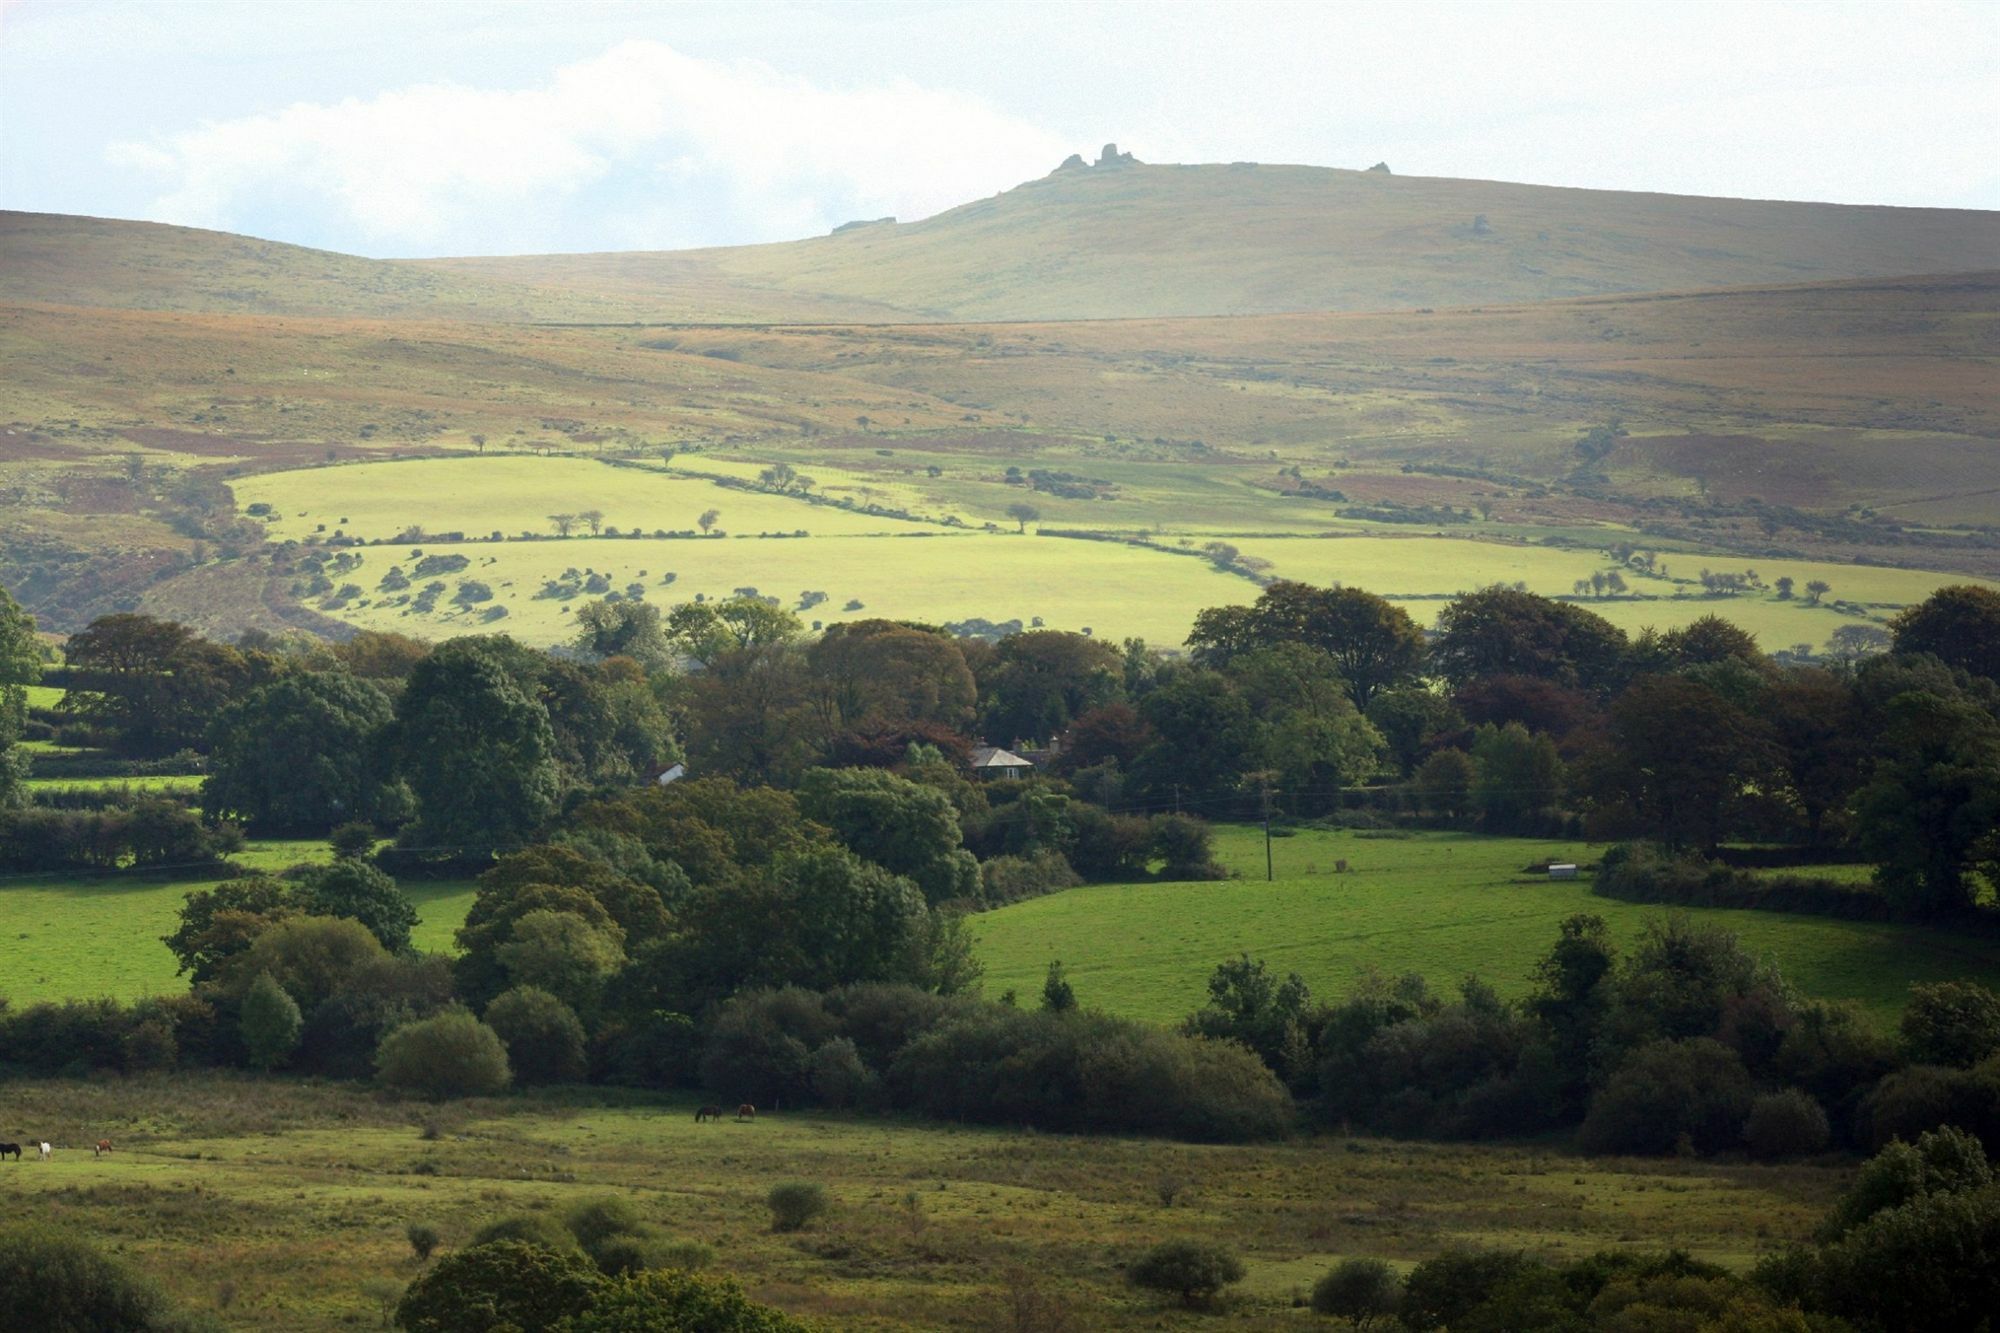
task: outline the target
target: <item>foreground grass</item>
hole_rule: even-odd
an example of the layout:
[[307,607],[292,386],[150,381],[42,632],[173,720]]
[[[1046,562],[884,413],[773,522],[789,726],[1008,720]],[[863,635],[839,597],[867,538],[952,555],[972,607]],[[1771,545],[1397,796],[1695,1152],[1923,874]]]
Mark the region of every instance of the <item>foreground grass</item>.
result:
[[[759,1298],[851,1328],[997,1329],[1015,1291],[1031,1286],[1068,1310],[1071,1328],[1207,1327],[1215,1317],[1172,1311],[1123,1286],[1122,1267],[1153,1242],[1187,1234],[1223,1240],[1244,1253],[1250,1275],[1228,1311],[1237,1327],[1296,1328],[1293,1300],[1338,1258],[1365,1253],[1406,1265],[1454,1244],[1523,1248],[1560,1258],[1608,1246],[1681,1247],[1740,1270],[1765,1250],[1804,1235],[1848,1176],[1842,1164],[1766,1168],[1735,1163],[1591,1161],[1545,1146],[1444,1146],[1318,1137],[1262,1147],[1199,1147],[1120,1139],[1091,1139],[828,1114],[764,1113],[753,1123],[693,1124],[693,1101],[553,1093],[432,1108],[390,1100],[359,1087],[211,1075],[85,1083],[0,1084],[0,1120],[58,1143],[54,1161],[0,1167],[0,1190],[20,1206],[95,1237],[154,1275],[188,1305],[216,1311],[227,1327],[314,1330],[373,1324],[379,1312],[364,1283],[415,1276],[403,1228],[416,1221],[439,1227],[448,1249],[500,1214],[563,1209],[591,1194],[623,1194],[669,1238],[702,1240]],[[772,1234],[762,1198],[773,1183],[820,1181],[836,1200],[830,1217],[795,1235]],[[1175,1206],[1162,1206],[1158,1185],[1169,1176],[1187,1183]],[[104,1136],[118,1147],[100,1160],[83,1147]]]
[[[1309,831],[1273,841],[1277,880],[1265,883],[1262,835],[1247,827],[1218,829],[1219,858],[1242,877],[1215,883],[1087,886],[974,917],[988,991],[1037,996],[1049,961],[1061,960],[1083,1004],[1134,1017],[1170,1023],[1202,1005],[1205,979],[1215,964],[1240,952],[1264,959],[1277,971],[1298,971],[1319,995],[1339,995],[1365,968],[1424,973],[1440,990],[1475,972],[1511,998],[1527,993],[1532,967],[1555,940],[1562,919],[1580,911],[1604,916],[1621,945],[1630,946],[1644,922],[1665,910],[1594,897],[1586,880],[1554,883],[1523,868],[1541,859],[1589,862],[1603,849],[1563,842],[1433,832],[1379,839],[1363,833]],[[1774,959],[1786,978],[1810,995],[1854,999],[1888,1022],[1899,1013],[1910,983],[1965,977],[2000,983],[2000,943],[1930,929],[1761,912],[1700,909],[1690,915],[1735,931],[1751,951]]]

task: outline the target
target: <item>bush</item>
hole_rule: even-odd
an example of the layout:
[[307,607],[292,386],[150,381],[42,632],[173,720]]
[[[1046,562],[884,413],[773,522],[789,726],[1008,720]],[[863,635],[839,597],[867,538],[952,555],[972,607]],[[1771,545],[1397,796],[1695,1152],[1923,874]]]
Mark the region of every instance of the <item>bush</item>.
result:
[[1233,1251],[1213,1243],[1191,1240],[1178,1240],[1159,1243],[1134,1262],[1128,1271],[1128,1280],[1136,1286],[1177,1295],[1185,1305],[1192,1307],[1209,1302],[1227,1286],[1242,1280],[1245,1274],[1244,1265]]
[[583,1257],[509,1239],[474,1246],[445,1257],[416,1280],[405,1293],[396,1310],[397,1325],[410,1333],[487,1333],[504,1326],[526,1329],[547,1329],[566,1318],[585,1314],[605,1281]]
[[406,1229],[406,1237],[415,1257],[420,1263],[428,1261],[441,1239],[439,1231],[431,1225],[420,1223],[412,1223]]
[[483,1018],[505,1044],[509,1065],[522,1084],[574,1082],[583,1079],[588,1071],[586,1036],[582,1023],[571,1009],[552,993],[533,987],[517,987],[501,994],[488,1007]]
[[1887,1075],[1862,1101],[1858,1114],[1861,1136],[1868,1147],[1879,1148],[1898,1138],[1913,1140],[1923,1132],[1953,1125],[1977,1136],[1991,1153],[2000,1154],[2000,1060],[1990,1059],[1971,1071],[1920,1065]]
[[434,1099],[492,1094],[505,1088],[511,1077],[506,1051],[495,1031],[464,1010],[454,1010],[396,1028],[384,1038],[376,1054],[377,1077],[385,1084]]
[[837,1037],[823,1044],[811,1057],[811,1078],[813,1091],[823,1105],[839,1109],[850,1108],[864,1104],[874,1096],[878,1081],[862,1060],[853,1041],[845,1037]]
[[1202,820],[1187,815],[1170,814],[1155,816],[1150,822],[1151,854],[1164,862],[1160,877],[1169,880],[1213,880],[1225,878],[1227,873],[1213,858],[1211,828]]
[[1315,1313],[1349,1319],[1358,1328],[1364,1328],[1375,1318],[1394,1314],[1400,1301],[1402,1283],[1387,1263],[1379,1259],[1358,1257],[1344,1260],[1317,1281],[1311,1293],[1310,1307]]
[[656,1270],[627,1275],[605,1284],[596,1294],[589,1309],[562,1322],[553,1333],[809,1333],[809,1326],[775,1309],[751,1301],[734,1281],[685,1271]]
[[1737,1142],[1753,1100],[1752,1082],[1735,1052],[1710,1038],[1652,1042],[1632,1053],[1593,1099],[1580,1132],[1580,1143],[1591,1152],[1667,1153],[1676,1149],[1683,1137],[1701,1150],[1715,1150]]
[[50,1225],[15,1223],[0,1230],[0,1328],[31,1333],[153,1333],[171,1325],[163,1296],[148,1282],[79,1237]]
[[259,973],[244,996],[240,1014],[241,1033],[252,1063],[259,1071],[268,1072],[285,1062],[299,1043],[303,1022],[298,1006],[267,970]]
[[560,1253],[571,1253],[579,1248],[575,1236],[554,1217],[546,1213],[522,1213],[508,1216],[485,1224],[472,1237],[471,1246],[485,1246],[504,1241],[535,1246]]
[[1830,1141],[1830,1128],[1825,1112],[1813,1098],[1798,1089],[1788,1089],[1757,1098],[1744,1125],[1742,1137],[1752,1155],[1768,1160],[1807,1155],[1823,1151]]
[[773,1229],[777,1231],[796,1231],[825,1213],[830,1208],[830,1200],[824,1188],[816,1183],[792,1182],[775,1186],[768,1192],[766,1201],[773,1217]]
[[724,1097],[767,1105],[781,1100],[808,1101],[812,1094],[812,1054],[837,1033],[837,1020],[825,1012],[823,998],[815,992],[794,988],[741,992],[726,1003],[713,1024],[700,1061],[701,1083]]
[[1084,882],[1059,851],[1045,849],[1026,856],[999,856],[986,861],[981,867],[982,895],[987,906],[999,906],[1076,887]]
[[604,1238],[593,1245],[586,1247],[586,1251],[600,1272],[608,1276],[616,1277],[637,1273],[656,1266],[654,1243],[644,1234],[616,1234]]
[[1980,985],[1966,981],[1911,986],[1911,997],[1900,1022],[1905,1049],[1913,1063],[1957,1067],[1968,1067],[2000,1050],[2000,996]]
[[564,1223],[571,1235],[587,1250],[615,1236],[633,1236],[643,1234],[648,1227],[636,1208],[629,1200],[615,1196],[601,1196],[578,1203],[565,1216]]
[[313,915],[359,920],[390,953],[409,949],[412,929],[420,922],[414,906],[392,877],[364,861],[344,857],[327,866],[309,868],[300,877],[303,910]]
[[1405,1279],[1400,1316],[1405,1326],[1420,1333],[1438,1329],[1460,1327],[1474,1310],[1488,1302],[1503,1285],[1520,1282],[1546,1266],[1519,1253],[1458,1251],[1447,1251],[1417,1265]]
[[2000,1192],[1990,1188],[1977,1191],[1926,1195],[1879,1213],[1821,1252],[1809,1304],[1868,1328],[1957,1330],[1991,1327],[1993,1311],[2000,1308]]
[[1913,1145],[1897,1139],[1885,1147],[1858,1172],[1854,1182],[1827,1214],[1821,1234],[1832,1240],[1876,1216],[1926,1194],[1963,1192],[1979,1189],[1993,1183],[1993,1173],[1979,1141],[1957,1130],[1948,1128],[1921,1135]]

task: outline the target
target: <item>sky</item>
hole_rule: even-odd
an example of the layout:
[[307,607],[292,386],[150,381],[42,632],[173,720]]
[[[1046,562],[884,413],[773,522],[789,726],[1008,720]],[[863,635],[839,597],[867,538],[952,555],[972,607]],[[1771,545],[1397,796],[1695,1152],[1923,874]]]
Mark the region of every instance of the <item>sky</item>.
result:
[[1587,187],[1912,206],[2000,209],[2000,3],[1350,3],[879,3],[345,2],[326,0],[0,0],[0,208],[134,218],[208,227],[376,257],[674,248],[797,239],[861,217],[919,218],[1004,190],[1112,140],[1149,162],[1278,162]]

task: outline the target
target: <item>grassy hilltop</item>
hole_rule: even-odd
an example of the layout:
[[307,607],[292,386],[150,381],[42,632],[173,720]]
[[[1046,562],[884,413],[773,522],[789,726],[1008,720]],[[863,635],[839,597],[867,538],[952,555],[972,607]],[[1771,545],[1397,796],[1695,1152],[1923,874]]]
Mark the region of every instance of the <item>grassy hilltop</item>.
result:
[[2000,221],[1991,214],[1671,196],[1247,163],[1230,165],[1096,167],[1069,169],[918,222],[863,226],[811,241],[684,252],[465,259],[428,263],[426,269],[627,302],[641,318],[798,319],[806,301],[864,303],[909,317],[946,321],[1089,319],[1377,309],[1531,302],[1599,293],[1974,270],[2000,265]]

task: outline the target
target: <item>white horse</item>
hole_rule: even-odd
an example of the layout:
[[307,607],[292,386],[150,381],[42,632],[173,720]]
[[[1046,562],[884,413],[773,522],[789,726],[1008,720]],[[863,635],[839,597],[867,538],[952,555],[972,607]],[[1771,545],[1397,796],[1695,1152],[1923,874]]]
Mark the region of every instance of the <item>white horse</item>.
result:
[[52,1156],[53,1149],[51,1144],[45,1141],[37,1143],[39,1159],[44,1162],[49,1161]]

